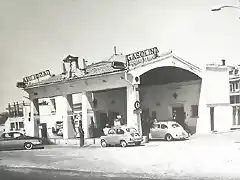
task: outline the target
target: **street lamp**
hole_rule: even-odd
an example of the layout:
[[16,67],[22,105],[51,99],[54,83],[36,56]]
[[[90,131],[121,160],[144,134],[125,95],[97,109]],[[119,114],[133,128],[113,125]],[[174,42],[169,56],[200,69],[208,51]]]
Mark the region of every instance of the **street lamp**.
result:
[[217,8],[215,8],[211,9],[211,11],[219,11],[225,8],[230,8],[239,9],[240,11],[240,7],[238,6],[225,5]]

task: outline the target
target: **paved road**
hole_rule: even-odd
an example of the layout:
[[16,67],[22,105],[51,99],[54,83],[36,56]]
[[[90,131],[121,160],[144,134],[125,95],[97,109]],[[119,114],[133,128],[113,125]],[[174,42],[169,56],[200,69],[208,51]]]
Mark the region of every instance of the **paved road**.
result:
[[[71,171],[58,170],[48,169],[18,168],[12,168],[1,166],[0,167],[0,179],[3,180],[34,180],[51,180],[55,179],[60,180],[124,180],[150,180],[150,179],[154,180],[155,179],[151,177],[140,177],[142,176],[135,177],[137,176],[132,177],[129,175],[121,174],[117,175],[109,174],[91,173],[87,172]],[[162,177],[163,178],[156,178],[155,180],[172,180],[181,179],[179,178],[168,178]],[[186,177],[183,179],[199,179],[201,178]],[[210,177],[209,180],[211,180]]]

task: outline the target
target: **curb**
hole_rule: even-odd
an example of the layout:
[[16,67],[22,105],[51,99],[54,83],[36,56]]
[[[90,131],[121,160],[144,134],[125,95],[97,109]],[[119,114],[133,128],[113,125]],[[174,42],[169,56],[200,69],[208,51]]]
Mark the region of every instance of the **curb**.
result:
[[53,145],[44,145],[44,148],[48,149],[55,148],[79,148],[94,147],[102,147],[100,145],[92,144],[86,144],[82,147],[80,147],[80,145],[75,144],[77,145],[62,144],[57,144]]

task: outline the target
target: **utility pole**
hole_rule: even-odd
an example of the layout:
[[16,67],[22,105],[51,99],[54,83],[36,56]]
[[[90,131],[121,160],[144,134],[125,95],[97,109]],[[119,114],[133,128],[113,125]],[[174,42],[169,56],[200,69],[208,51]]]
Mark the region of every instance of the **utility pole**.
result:
[[117,55],[117,49],[115,45],[114,48],[114,55]]

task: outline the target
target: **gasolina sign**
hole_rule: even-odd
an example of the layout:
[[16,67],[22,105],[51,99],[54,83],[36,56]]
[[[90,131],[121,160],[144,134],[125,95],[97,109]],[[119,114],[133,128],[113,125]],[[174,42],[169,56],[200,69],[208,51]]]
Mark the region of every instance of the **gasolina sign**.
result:
[[156,58],[159,51],[157,47],[155,47],[153,48],[148,49],[141,51],[140,51],[130,54],[126,55],[126,59],[127,59],[129,67],[130,66],[136,66],[152,60]]

